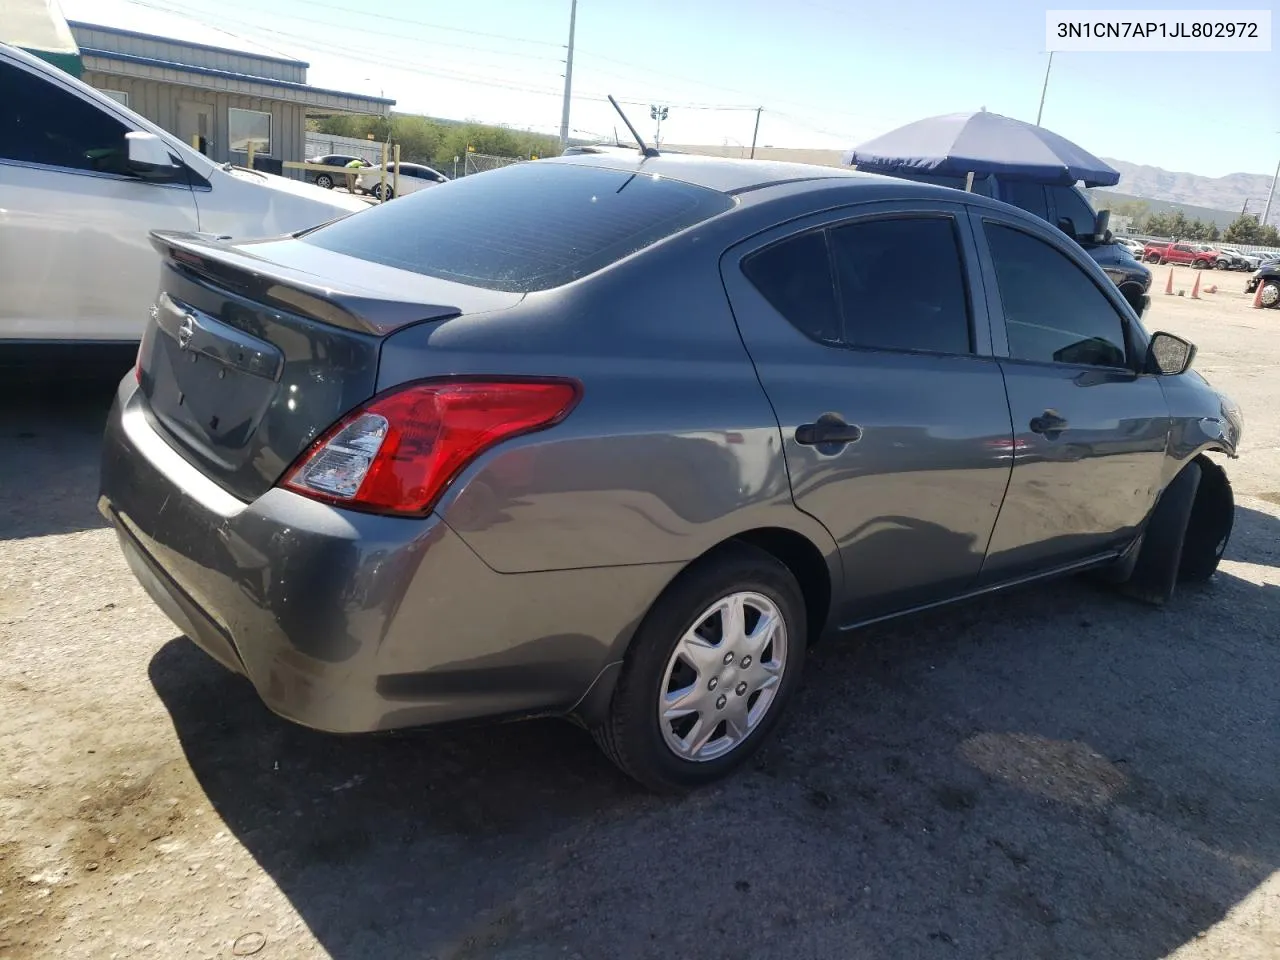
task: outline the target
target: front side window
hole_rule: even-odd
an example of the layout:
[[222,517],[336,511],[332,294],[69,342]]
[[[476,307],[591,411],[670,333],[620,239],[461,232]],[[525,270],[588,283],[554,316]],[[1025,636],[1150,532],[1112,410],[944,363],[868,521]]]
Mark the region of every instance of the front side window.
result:
[[842,317],[843,341],[850,346],[893,350],[964,354],[972,352],[969,312],[961,257],[952,217],[917,217],[866,221],[833,228],[829,235]]
[[229,141],[231,152],[247,153],[252,143],[255,155],[269,156],[272,152],[272,118],[270,113],[260,111],[237,108],[228,108]]
[[1122,368],[1127,366],[1123,319],[1119,312],[1081,268],[1054,246],[1014,228],[988,222],[984,229],[994,265],[1003,308],[1011,359]]
[[103,173],[128,174],[126,136],[129,128],[98,106],[67,91],[39,75],[6,63],[0,63],[0,89],[5,93],[0,99],[0,159]]
[[1082,194],[1072,187],[1064,186],[1049,187],[1053,194],[1057,218],[1070,220],[1074,237],[1088,237],[1094,234],[1096,215]]

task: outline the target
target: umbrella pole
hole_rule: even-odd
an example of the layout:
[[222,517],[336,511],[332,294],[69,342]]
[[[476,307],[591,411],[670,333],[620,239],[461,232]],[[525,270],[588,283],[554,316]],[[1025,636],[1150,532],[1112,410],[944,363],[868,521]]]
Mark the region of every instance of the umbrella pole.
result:
[[972,192],[974,177],[974,172],[971,171],[967,173],[966,178],[965,192]]

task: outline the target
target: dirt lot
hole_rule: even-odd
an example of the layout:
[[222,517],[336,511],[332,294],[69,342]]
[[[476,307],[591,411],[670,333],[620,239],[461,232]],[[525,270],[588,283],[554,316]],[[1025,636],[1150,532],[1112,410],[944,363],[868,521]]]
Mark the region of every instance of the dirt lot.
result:
[[1216,581],[1154,611],[1074,580],[876,629],[817,650],[790,722],[749,770],[726,785],[677,802],[642,795],[610,767],[578,729],[552,721],[378,738],[335,738],[310,733],[270,716],[247,687],[182,639],[135,584],[95,509],[97,438],[110,388],[32,402],[11,396],[0,404],[0,957],[480,958],[745,957],[812,958],[1276,958],[1280,953],[1280,312],[1249,310],[1241,274],[1210,275],[1223,289],[1201,301],[1157,295],[1149,324],[1189,336],[1201,346],[1197,367],[1238,399],[1247,416],[1243,458],[1229,466],[1239,498],[1237,531]]

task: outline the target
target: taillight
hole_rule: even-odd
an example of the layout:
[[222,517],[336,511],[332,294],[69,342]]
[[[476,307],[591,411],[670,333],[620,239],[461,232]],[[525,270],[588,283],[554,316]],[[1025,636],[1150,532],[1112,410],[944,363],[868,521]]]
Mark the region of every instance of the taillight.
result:
[[512,380],[420,382],[382,395],[345,417],[316,441],[287,472],[280,485],[312,498],[378,512],[420,515],[427,512],[461,470],[484,451],[505,440],[552,426],[569,414],[581,394],[579,383],[563,380]]

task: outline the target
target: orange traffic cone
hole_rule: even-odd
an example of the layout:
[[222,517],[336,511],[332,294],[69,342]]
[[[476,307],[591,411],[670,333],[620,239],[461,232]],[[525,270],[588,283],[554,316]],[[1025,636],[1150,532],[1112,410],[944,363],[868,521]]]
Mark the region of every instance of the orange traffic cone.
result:
[[1170,266],[1166,287],[1164,291],[1165,295],[1173,295],[1173,276],[1174,270]]
[[1264,287],[1263,283],[1259,281],[1252,304],[1252,308],[1261,308],[1262,306],[1261,300]]
[[1190,295],[1191,299],[1199,299],[1201,273],[1197,270],[1195,277],[1193,288]]

